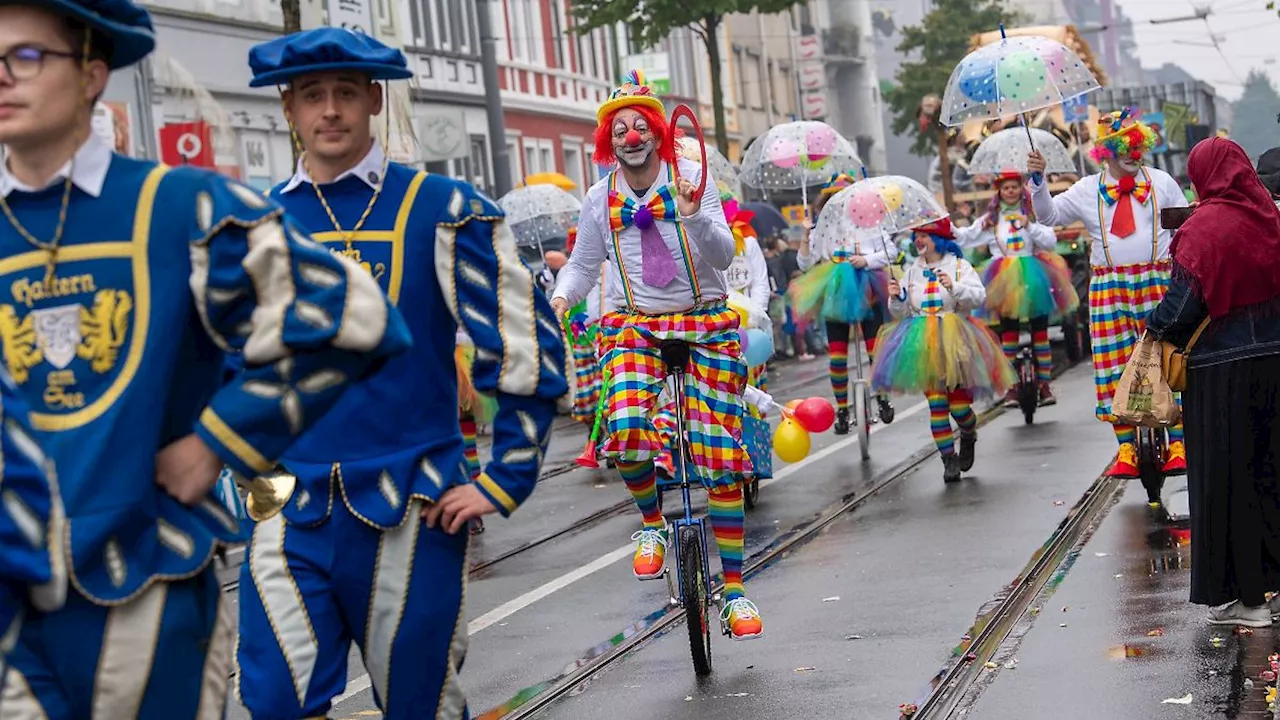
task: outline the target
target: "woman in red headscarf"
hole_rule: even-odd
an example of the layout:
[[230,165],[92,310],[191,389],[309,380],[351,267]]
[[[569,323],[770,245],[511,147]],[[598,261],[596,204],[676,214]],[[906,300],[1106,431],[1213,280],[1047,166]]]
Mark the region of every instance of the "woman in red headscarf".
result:
[[1280,601],[1266,602],[1265,593],[1280,590],[1280,428],[1280,239],[1280,214],[1242,149],[1229,139],[1215,138],[1199,143],[1189,156],[1188,173],[1201,201],[1172,241],[1174,269],[1168,292],[1147,322],[1147,333],[1189,349],[1187,388],[1183,394],[1192,528],[1192,603],[1210,605],[1209,623],[1225,625],[1269,626]]

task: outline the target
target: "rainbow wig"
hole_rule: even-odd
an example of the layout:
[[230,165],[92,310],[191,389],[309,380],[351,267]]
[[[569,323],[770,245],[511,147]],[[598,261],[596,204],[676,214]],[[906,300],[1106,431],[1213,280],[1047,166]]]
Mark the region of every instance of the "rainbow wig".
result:
[[1098,124],[1098,136],[1089,154],[1099,165],[1110,159],[1124,159],[1141,160],[1143,154],[1155,148],[1160,141],[1153,129],[1133,117],[1136,113],[1135,109],[1127,108],[1100,117]]
[[[1035,222],[1035,216],[1030,191],[1023,186],[1020,204],[1020,211],[1028,222]],[[997,183],[997,188],[988,204],[985,217],[993,219],[997,218],[1002,208],[1002,203]]]
[[978,319],[953,313],[936,313],[905,318],[885,326],[879,332],[876,343],[877,352],[871,370],[871,387],[877,393],[904,393],[943,392],[958,388],[968,389],[979,397],[1002,396],[1016,381],[1016,375],[997,338]]

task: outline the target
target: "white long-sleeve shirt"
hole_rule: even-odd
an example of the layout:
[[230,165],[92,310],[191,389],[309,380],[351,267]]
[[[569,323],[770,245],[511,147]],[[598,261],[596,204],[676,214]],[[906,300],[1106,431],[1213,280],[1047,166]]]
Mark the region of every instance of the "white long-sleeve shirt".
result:
[[956,243],[965,248],[987,247],[992,257],[1028,257],[1039,251],[1053,251],[1056,247],[1056,236],[1052,228],[1039,223],[1029,222],[1020,209],[998,211],[995,225],[989,229],[985,227],[986,215],[982,216],[973,225],[955,229]]
[[[672,222],[658,220],[657,226],[678,268],[676,278],[666,287],[649,287],[642,282],[641,230],[633,225],[622,230],[618,238],[621,249],[621,265],[630,281],[635,309],[648,314],[665,314],[687,310],[697,303],[725,297],[728,291],[726,273],[736,252],[735,241],[726,220],[713,180],[710,176],[698,211],[692,216]],[[582,300],[597,281],[600,262],[618,263],[609,218],[609,177],[595,184],[587,191],[580,216],[576,243],[570,259],[561,271],[553,297],[565,299],[571,306]],[[661,186],[669,182],[667,163],[660,163],[657,180],[639,197],[627,184],[620,171],[616,171],[618,192],[642,205],[647,204]],[[691,257],[702,297],[695,298],[686,272],[676,224],[682,225],[688,237]],[[702,172],[701,163],[680,159],[679,175],[697,184]],[[615,264],[610,273],[619,274]]]
[[[954,255],[944,255],[937,263],[927,263],[922,256],[907,267],[906,273],[900,281],[902,293],[889,299],[889,309],[896,318],[919,316],[936,312],[966,314],[983,305],[986,298],[985,288],[978,274],[967,260]],[[947,274],[952,278],[953,289],[949,291],[938,282],[930,282],[928,275],[939,271]]]
[[[1144,167],[1153,188],[1146,204],[1139,204],[1132,195],[1121,200],[1131,202],[1136,231],[1125,239],[1109,234],[1116,208],[1103,201],[1099,188],[1100,174],[1087,175],[1058,196],[1051,196],[1045,183],[1029,183],[1034,208],[1038,221],[1048,226],[1069,225],[1077,221],[1082,222],[1092,239],[1091,264],[1095,267],[1130,265],[1168,259],[1172,231],[1160,228],[1159,209],[1186,206],[1188,201],[1175,179],[1162,170]],[[1116,180],[1105,172],[1107,184]],[[1153,233],[1156,241],[1153,254]]]
[[767,263],[756,237],[746,236],[744,240],[744,254],[735,255],[726,273],[729,289],[743,294],[765,314],[768,314],[768,305],[771,292]]

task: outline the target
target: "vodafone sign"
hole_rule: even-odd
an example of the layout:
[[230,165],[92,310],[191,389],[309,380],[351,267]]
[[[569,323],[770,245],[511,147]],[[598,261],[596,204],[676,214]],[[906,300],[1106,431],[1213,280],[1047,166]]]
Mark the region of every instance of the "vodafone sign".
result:
[[212,169],[216,167],[210,128],[203,122],[165,124],[159,131],[159,137],[162,161],[166,164],[172,166],[190,165]]

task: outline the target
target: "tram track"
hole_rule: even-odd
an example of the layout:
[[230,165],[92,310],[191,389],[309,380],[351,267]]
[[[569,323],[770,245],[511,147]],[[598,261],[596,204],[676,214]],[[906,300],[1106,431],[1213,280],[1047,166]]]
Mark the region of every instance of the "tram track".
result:
[[[493,557],[472,564],[469,569],[469,579],[474,580],[482,579],[487,571],[497,565],[557,539],[571,537],[590,529],[607,520],[624,514],[634,509],[634,501],[627,497],[605,508],[598,510],[574,521],[569,526],[545,533],[533,539],[505,550]],[[825,373],[782,385],[775,389],[775,394],[779,396],[794,392],[827,377]],[[539,477],[539,483],[567,474],[580,468],[574,460],[544,470]],[[236,578],[222,583],[222,592],[234,592],[239,589],[240,581]],[[573,429],[579,425],[576,421],[556,422],[555,431],[561,432]],[[229,547],[229,553],[241,551],[244,546]],[[232,563],[227,563],[226,567],[234,567]]]

